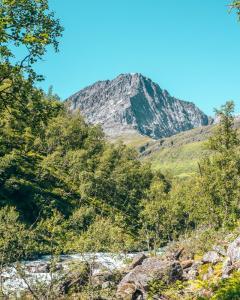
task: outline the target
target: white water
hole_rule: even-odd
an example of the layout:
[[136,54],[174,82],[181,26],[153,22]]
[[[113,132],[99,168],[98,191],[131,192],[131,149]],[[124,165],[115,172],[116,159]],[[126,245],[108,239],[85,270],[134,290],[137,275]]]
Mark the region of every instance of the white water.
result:
[[[28,285],[33,286],[37,284],[47,284],[55,277],[60,275],[62,271],[57,272],[54,274],[50,274],[47,270],[40,269],[46,265],[51,262],[51,256],[44,256],[39,259],[30,261],[23,261],[19,264],[24,271],[24,280],[21,276],[17,270],[17,265],[14,264],[6,268],[0,275],[3,280],[3,290],[5,294],[18,294],[22,291],[28,289]],[[96,253],[87,253],[83,254],[61,255],[59,258],[59,264],[63,271],[68,269],[68,263],[75,263],[85,261],[94,265],[93,274],[97,274],[103,270],[107,270],[111,271],[115,270],[120,269],[126,265],[126,261],[133,258],[136,254],[126,254]]]

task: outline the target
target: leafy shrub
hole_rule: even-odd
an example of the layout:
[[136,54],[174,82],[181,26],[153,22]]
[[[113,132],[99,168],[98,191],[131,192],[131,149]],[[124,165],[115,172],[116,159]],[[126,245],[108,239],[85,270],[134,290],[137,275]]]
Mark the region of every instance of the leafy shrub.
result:
[[240,274],[239,272],[235,272],[230,278],[222,280],[222,281],[215,286],[213,287],[214,295],[215,296],[211,297],[211,300],[239,300],[240,298]]

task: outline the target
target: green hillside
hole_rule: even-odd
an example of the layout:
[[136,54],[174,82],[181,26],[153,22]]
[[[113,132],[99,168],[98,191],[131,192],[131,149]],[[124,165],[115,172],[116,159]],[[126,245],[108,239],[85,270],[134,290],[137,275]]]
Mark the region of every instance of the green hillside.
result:
[[[211,126],[202,127],[183,132],[170,137],[158,140],[154,140],[148,137],[137,134],[132,134],[127,137],[126,136],[120,137],[125,143],[134,147],[140,152],[140,157],[142,160],[150,162],[153,170],[160,170],[164,173],[169,173],[174,176],[183,177],[190,176],[198,171],[198,162],[205,156],[210,154],[209,150],[206,150],[205,143],[210,136],[214,129],[214,125],[209,125]],[[235,127],[240,128],[240,121],[235,122]]]
[[204,142],[195,142],[177,147],[167,148],[162,149],[154,153],[146,158],[146,159],[151,161],[152,168],[155,170],[160,170],[164,173],[170,173],[176,176],[188,176],[192,173],[195,173],[198,169],[198,163],[200,158],[207,154],[207,150],[204,149]]

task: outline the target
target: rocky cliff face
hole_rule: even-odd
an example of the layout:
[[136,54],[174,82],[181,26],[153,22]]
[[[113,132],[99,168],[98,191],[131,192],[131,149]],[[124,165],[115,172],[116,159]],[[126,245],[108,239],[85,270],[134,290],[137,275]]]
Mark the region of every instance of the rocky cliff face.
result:
[[138,73],[133,74],[122,74],[113,80],[100,81],[78,92],[67,99],[71,111],[80,110],[89,123],[102,125],[105,133],[111,137],[117,137],[127,133],[134,132],[149,136],[155,139],[173,135],[179,132],[202,126],[209,124],[209,118],[191,102],[183,101],[172,97],[166,90],[162,90],[158,85],[149,79]]

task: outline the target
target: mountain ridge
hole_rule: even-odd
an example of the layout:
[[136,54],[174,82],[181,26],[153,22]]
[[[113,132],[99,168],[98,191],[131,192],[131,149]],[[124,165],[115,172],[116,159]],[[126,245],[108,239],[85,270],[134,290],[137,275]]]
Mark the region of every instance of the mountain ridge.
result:
[[179,132],[210,124],[213,121],[199,109],[193,102],[181,100],[170,95],[167,90],[161,89],[159,85],[148,78],[139,73],[130,73],[126,74],[121,74],[112,80],[98,81],[74,94],[66,100],[69,106],[70,112],[79,109],[88,122],[94,124],[100,124],[107,135],[111,137],[118,137],[123,134],[135,132],[157,139],[173,135]]

